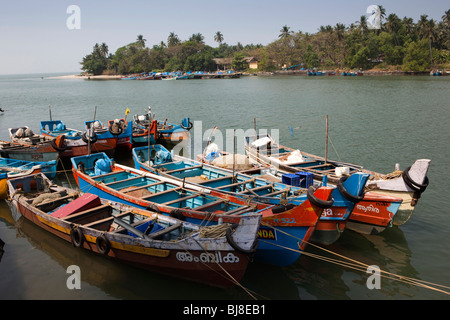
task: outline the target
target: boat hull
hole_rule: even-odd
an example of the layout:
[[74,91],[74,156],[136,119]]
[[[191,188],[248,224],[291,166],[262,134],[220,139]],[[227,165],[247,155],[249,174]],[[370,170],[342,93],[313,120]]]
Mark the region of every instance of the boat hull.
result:
[[[272,212],[273,205],[256,205],[263,208],[257,212],[262,214],[262,226],[266,226],[273,229],[284,228],[282,234],[290,234],[288,241],[284,241],[285,237],[281,236],[277,239],[261,246],[256,251],[260,251],[258,258],[264,256],[263,262],[279,266],[285,266],[297,260],[302,255],[297,243],[308,243],[317,223],[319,217],[322,213],[324,209],[311,204],[310,200],[306,200],[300,205],[294,206],[282,212],[276,214]],[[124,193],[106,186],[100,181],[95,181],[86,174],[80,172],[77,168],[77,158],[72,159],[73,169],[73,174],[80,189],[84,192],[89,192],[97,195],[102,198],[115,202],[136,206],[144,209],[150,206],[156,206],[161,213],[170,215],[174,213],[174,208],[162,206]],[[212,224],[217,224],[221,219],[224,222],[235,223],[240,221],[241,216],[234,214],[204,212],[195,211],[195,207],[189,210],[175,209],[180,212],[185,220],[192,223],[205,225]],[[241,199],[232,195],[210,190],[208,195],[218,200],[222,199],[227,203],[231,203],[241,205],[249,205],[248,200]],[[332,188],[327,187],[323,187],[315,191],[315,196],[321,199],[328,200],[331,196]],[[116,164],[114,171],[120,168],[134,173],[139,172],[143,174],[150,175],[137,170]],[[286,255],[286,259],[281,259],[279,255]]]
[[402,203],[402,199],[382,195],[377,192],[367,192],[363,200],[356,205],[351,214],[346,228],[365,234],[376,234],[381,232],[393,225],[394,217],[398,212],[399,208]]
[[[33,196],[27,198],[27,194],[44,190],[49,181],[42,180],[41,176],[28,176],[9,181],[10,205],[11,209],[39,227],[77,247],[117,261],[133,265],[163,274],[216,287],[233,287],[242,279],[250,259],[248,253],[235,249],[231,242],[242,245],[246,243],[254,244],[260,220],[260,215],[246,216],[236,228],[234,234],[214,236],[202,235],[200,228],[184,223],[172,218],[164,218],[156,213],[132,207],[115,207],[91,194],[80,195],[72,190],[56,186],[52,187],[53,196],[66,189],[67,195],[58,199],[53,197],[54,201],[31,204],[39,197]],[[180,230],[177,237],[164,240],[146,232],[143,238],[136,233],[136,237],[120,231],[115,227],[114,232],[109,232],[112,225],[112,220],[125,228],[124,221],[112,214],[113,209],[123,215],[141,215],[142,222],[160,220],[175,224],[170,231]],[[181,226],[193,230],[188,237],[181,233]],[[80,231],[83,241],[78,241],[74,234],[74,227]],[[98,244],[102,236],[108,244],[108,250]],[[15,192],[17,187],[23,186],[24,194],[20,195]],[[128,232],[137,232],[129,224]],[[45,195],[41,192],[36,194]]]

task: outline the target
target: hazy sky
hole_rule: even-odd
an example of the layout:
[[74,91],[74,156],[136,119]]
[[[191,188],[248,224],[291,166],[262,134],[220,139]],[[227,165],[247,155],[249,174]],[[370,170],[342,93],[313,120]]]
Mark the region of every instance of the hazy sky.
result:
[[[407,0],[384,0],[380,2],[361,0],[318,0],[314,1],[292,0],[227,1],[203,0],[182,1],[178,0],[126,0],[93,1],[81,0],[19,0],[11,1],[1,0],[0,5],[0,74],[71,72],[79,72],[81,58],[91,52],[95,43],[105,42],[112,53],[119,47],[135,41],[138,34],[143,34],[148,48],[162,41],[166,42],[170,32],[175,32],[181,40],[187,40],[193,33],[201,33],[208,45],[215,46],[214,35],[217,30],[223,34],[225,43],[260,44],[265,45],[277,39],[281,28],[286,24],[291,30],[315,33],[321,25],[334,25],[339,22],[348,25],[359,20],[361,15],[368,15],[366,11],[367,7],[374,4],[381,5],[386,9],[386,14],[395,13],[401,18],[407,16],[417,21],[422,14],[439,21],[446,10],[450,9],[449,0],[431,0],[427,1]],[[72,13],[67,13],[67,8],[71,5],[77,5],[80,9],[80,28],[71,30],[67,26],[66,22]]]

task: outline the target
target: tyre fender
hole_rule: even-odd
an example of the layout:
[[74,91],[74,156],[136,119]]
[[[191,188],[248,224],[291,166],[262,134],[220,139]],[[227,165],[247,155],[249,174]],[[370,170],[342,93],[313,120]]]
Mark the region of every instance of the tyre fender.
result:
[[342,177],[338,182],[337,187],[338,189],[344,197],[345,198],[350,201],[356,204],[357,203],[364,199],[364,193],[361,195],[357,196],[353,195],[346,190],[343,184],[348,178],[349,177]]
[[329,208],[333,205],[334,201],[334,199],[328,200],[328,201],[317,198],[314,194],[314,193],[316,190],[316,188],[312,186],[310,186],[307,191],[307,197],[313,205],[325,209]]

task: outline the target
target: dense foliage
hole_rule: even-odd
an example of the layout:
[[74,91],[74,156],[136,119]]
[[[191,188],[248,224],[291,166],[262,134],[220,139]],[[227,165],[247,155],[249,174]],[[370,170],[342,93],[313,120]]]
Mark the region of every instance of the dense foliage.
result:
[[229,45],[224,42],[224,37],[219,30],[213,37],[219,46],[212,47],[205,44],[202,33],[193,34],[187,41],[181,41],[173,31],[169,34],[166,43],[162,41],[151,48],[147,47],[142,35],[137,36],[136,41],[125,46],[118,48],[114,54],[108,54],[108,48],[105,43],[95,45],[92,53],[86,55],[81,63],[83,70],[94,75],[103,73],[122,74],[156,71],[214,71],[217,67],[212,58],[232,58],[231,68],[242,70],[246,68],[244,57],[253,56],[259,60],[258,69],[262,71],[279,70],[283,67],[298,65],[308,68],[341,69],[396,69],[408,71],[427,71],[433,68],[449,67],[450,63],[450,10],[446,11],[439,23],[423,14],[416,23],[412,18],[400,18],[394,13],[387,15],[383,7],[379,5],[381,21],[380,29],[369,29],[366,16],[361,16],[360,20],[348,26],[339,23],[334,26],[321,26],[316,34],[291,31],[287,25],[282,27],[278,39],[266,45]]

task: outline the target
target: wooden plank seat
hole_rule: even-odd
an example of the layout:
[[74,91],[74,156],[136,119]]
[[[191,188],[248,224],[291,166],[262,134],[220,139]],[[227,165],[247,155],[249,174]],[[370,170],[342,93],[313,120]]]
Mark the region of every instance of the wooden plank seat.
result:
[[134,176],[136,177],[127,178],[129,179],[115,181],[103,184],[105,185],[103,186],[111,186],[115,184],[121,183],[127,181],[131,181],[139,179],[141,179],[144,177],[140,176]]
[[96,176],[95,176],[94,180],[98,182],[102,182],[97,180],[99,179],[97,178],[102,178],[118,174],[125,172],[127,171],[124,170],[121,170],[117,171],[111,171],[111,172]]
[[243,191],[239,192],[241,194],[245,194],[250,193],[255,194],[256,191],[263,190],[269,188],[273,190],[273,184],[269,184],[267,185],[261,186],[253,188],[247,188]]
[[[161,184],[162,184],[166,183],[163,181],[159,181],[161,182],[157,182],[141,186],[121,191],[121,192],[126,193],[127,193],[140,190],[146,188],[147,188]],[[128,186],[127,188],[129,188]]]
[[156,240],[165,234],[169,233],[173,231],[182,227],[182,223],[180,222],[164,229],[150,234],[147,237],[151,239],[155,239]]
[[163,194],[171,192],[176,192],[181,190],[183,188],[181,187],[178,187],[174,188],[168,189],[164,191],[158,192],[148,195],[145,196],[140,199],[146,200],[151,199],[149,198],[154,197]]
[[211,207],[225,202],[225,200],[216,200],[218,201],[214,201],[197,207],[193,208],[194,210],[199,211],[206,209]]
[[195,193],[188,196],[186,196],[176,199],[162,203],[164,205],[171,205],[175,203],[190,199],[200,196],[202,196],[203,195],[199,193]]
[[112,232],[117,233],[123,233],[124,231],[128,231],[132,233],[141,238],[148,239],[149,239],[145,234],[145,233],[141,231],[136,228],[138,226],[154,220],[156,219],[154,218],[149,218],[141,220],[137,222],[133,223],[130,224],[124,221],[119,216],[115,216],[111,218],[113,218],[115,223],[119,225],[120,227]]
[[209,179],[199,182],[196,183],[200,184],[204,184],[210,182],[217,182],[222,180],[231,179],[229,178],[233,176],[231,175],[226,175],[228,176],[218,177],[220,178]]
[[166,174],[168,174],[178,172],[180,172],[193,169],[201,168],[204,166],[202,165],[196,165],[198,166],[193,166],[182,168],[172,170],[168,171],[163,172]]
[[289,194],[290,190],[290,188],[287,188],[277,191],[264,195],[265,196],[273,196],[278,195],[284,193]]
[[130,211],[128,211],[117,215],[113,216],[106,217],[106,218],[91,222],[83,225],[85,227],[87,227],[95,229],[102,231],[108,231],[111,225],[114,220],[114,218],[120,218],[134,214]]
[[218,190],[226,188],[239,186],[243,184],[252,183],[255,181],[252,179],[250,179],[248,180],[243,181],[230,184],[222,186],[215,188],[216,189],[220,189]]
[[[223,213],[224,215],[228,215],[241,214],[245,212],[247,212],[252,210],[254,209],[250,206],[243,206]],[[242,211],[244,212],[239,212]]]

